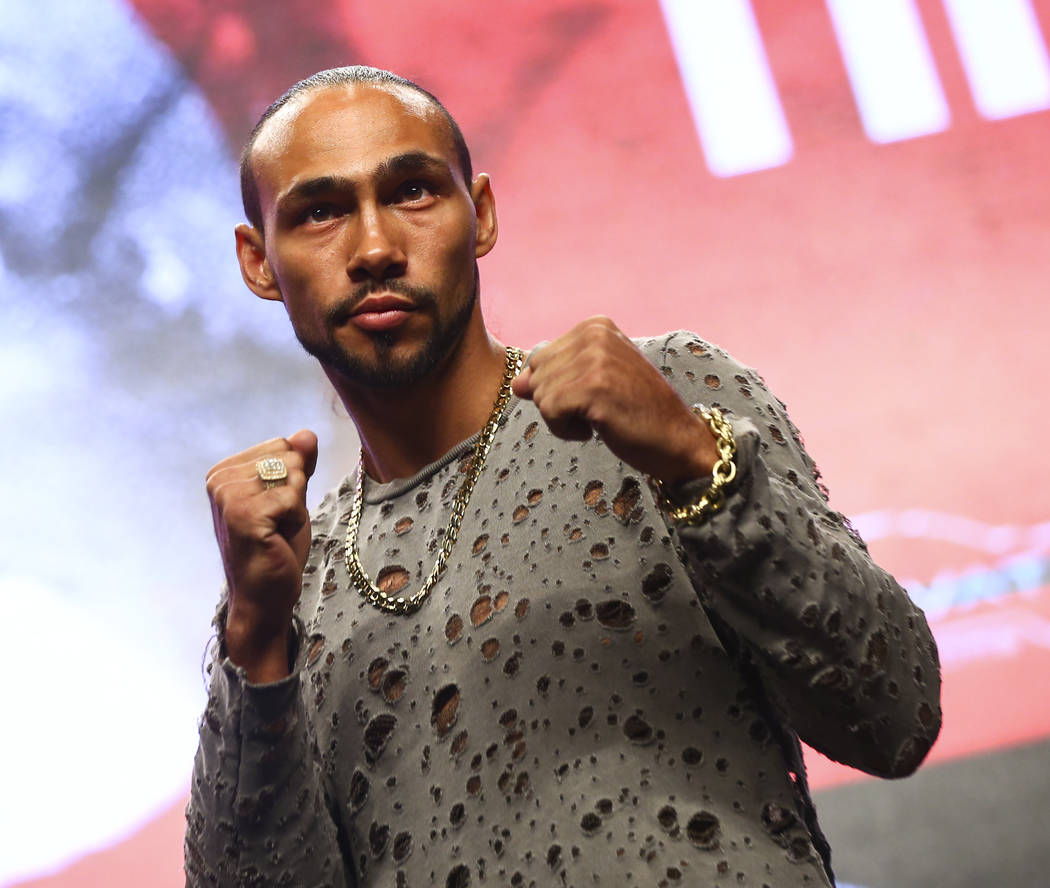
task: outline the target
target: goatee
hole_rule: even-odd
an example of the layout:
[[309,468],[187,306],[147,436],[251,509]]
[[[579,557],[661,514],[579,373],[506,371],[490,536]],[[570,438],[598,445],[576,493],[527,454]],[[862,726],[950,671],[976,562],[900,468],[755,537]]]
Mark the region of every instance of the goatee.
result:
[[374,358],[367,361],[343,348],[336,340],[334,331],[347,322],[356,307],[364,298],[377,292],[397,293],[411,299],[417,310],[436,307],[439,303],[437,295],[428,288],[416,287],[394,280],[371,283],[358,288],[350,299],[332,308],[325,317],[325,329],[331,331],[327,341],[309,341],[295,331],[303,348],[324,366],[354,384],[373,389],[400,389],[418,384],[443,363],[461,339],[469,323],[478,297],[479,277],[475,266],[474,285],[469,297],[450,317],[444,319],[435,311],[435,324],[430,336],[418,352],[398,358],[394,350],[402,335],[397,330],[369,333],[374,350]]

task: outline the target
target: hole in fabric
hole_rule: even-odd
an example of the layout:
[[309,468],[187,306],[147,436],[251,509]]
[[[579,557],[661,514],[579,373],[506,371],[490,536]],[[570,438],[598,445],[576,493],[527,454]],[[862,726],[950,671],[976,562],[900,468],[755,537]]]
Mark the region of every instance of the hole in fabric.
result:
[[458,708],[460,703],[460,693],[457,685],[450,684],[443,687],[436,693],[433,701],[431,722],[440,737],[445,736],[456,721]]
[[629,741],[641,745],[645,745],[653,740],[654,734],[652,727],[643,719],[635,714],[626,719],[623,726],[623,732]]
[[372,691],[379,691],[383,675],[388,665],[388,661],[384,658],[378,657],[371,662],[368,669],[368,684]]
[[396,725],[397,721],[394,715],[387,713],[381,713],[370,720],[364,729],[363,740],[364,752],[366,761],[370,764],[375,764],[385,748]]
[[716,816],[706,811],[700,811],[691,817],[686,828],[686,833],[691,843],[704,850],[712,850],[718,847],[718,840],[720,832],[720,823]]
[[770,801],[763,806],[761,816],[763,825],[772,835],[777,835],[794,826],[798,818],[789,810]]
[[389,838],[389,834],[390,830],[388,825],[373,822],[370,827],[368,839],[371,852],[374,857],[378,858],[385,852]]
[[663,600],[672,583],[673,573],[670,565],[663,563],[658,563],[644,578],[642,582],[642,593],[650,602],[657,603]]
[[447,877],[445,884],[446,888],[467,888],[471,882],[471,871],[465,864],[459,864],[450,871]]
[[677,813],[674,807],[667,805],[660,809],[657,815],[658,822],[663,829],[669,832],[673,830],[677,824]]
[[619,599],[614,599],[599,603],[596,607],[596,615],[599,622],[608,628],[618,630],[627,630],[635,619],[635,610],[626,602]]
[[487,595],[481,595],[472,605],[470,611],[470,617],[472,625],[476,628],[482,625],[490,619],[493,613],[492,598]]
[[382,681],[382,694],[385,700],[390,703],[395,703],[400,700],[404,693],[408,678],[406,670],[394,669],[385,674]]

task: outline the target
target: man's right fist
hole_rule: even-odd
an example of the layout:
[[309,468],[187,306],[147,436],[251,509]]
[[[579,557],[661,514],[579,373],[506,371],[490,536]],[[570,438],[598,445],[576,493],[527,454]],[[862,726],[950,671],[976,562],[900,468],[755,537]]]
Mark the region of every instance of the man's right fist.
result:
[[[277,438],[257,445],[219,462],[208,471],[206,485],[211,505],[215,532],[224,566],[229,599],[224,638],[228,657],[247,672],[248,681],[256,683],[272,682],[289,674],[288,643],[292,610],[299,597],[311,539],[310,519],[305,500],[307,483],[317,463],[317,439],[312,431],[302,430],[287,438]],[[265,486],[256,464],[267,457],[278,457],[287,467],[287,479]]]

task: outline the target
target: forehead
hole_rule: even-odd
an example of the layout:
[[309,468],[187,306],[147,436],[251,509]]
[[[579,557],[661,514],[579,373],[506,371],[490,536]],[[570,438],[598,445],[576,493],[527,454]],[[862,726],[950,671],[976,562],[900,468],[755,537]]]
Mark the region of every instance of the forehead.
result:
[[426,96],[405,87],[368,84],[347,84],[313,91],[288,103],[270,119],[259,134],[252,149],[251,164],[263,202],[303,179],[321,175],[364,176],[387,158],[411,151],[422,151],[446,159],[454,172],[458,167],[449,125],[443,115]]

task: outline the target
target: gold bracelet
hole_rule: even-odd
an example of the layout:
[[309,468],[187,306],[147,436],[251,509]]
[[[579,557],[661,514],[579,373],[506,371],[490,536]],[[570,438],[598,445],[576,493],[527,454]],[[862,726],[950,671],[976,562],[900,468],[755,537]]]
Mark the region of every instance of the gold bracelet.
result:
[[714,437],[719,456],[713,467],[711,484],[698,500],[680,507],[669,499],[662,482],[650,476],[648,480],[658,506],[673,523],[696,525],[701,523],[711,514],[719,510],[723,504],[725,488],[736,477],[736,466],[734,459],[736,452],[736,444],[731,425],[717,408],[708,409],[702,406],[693,408],[707,423]]

